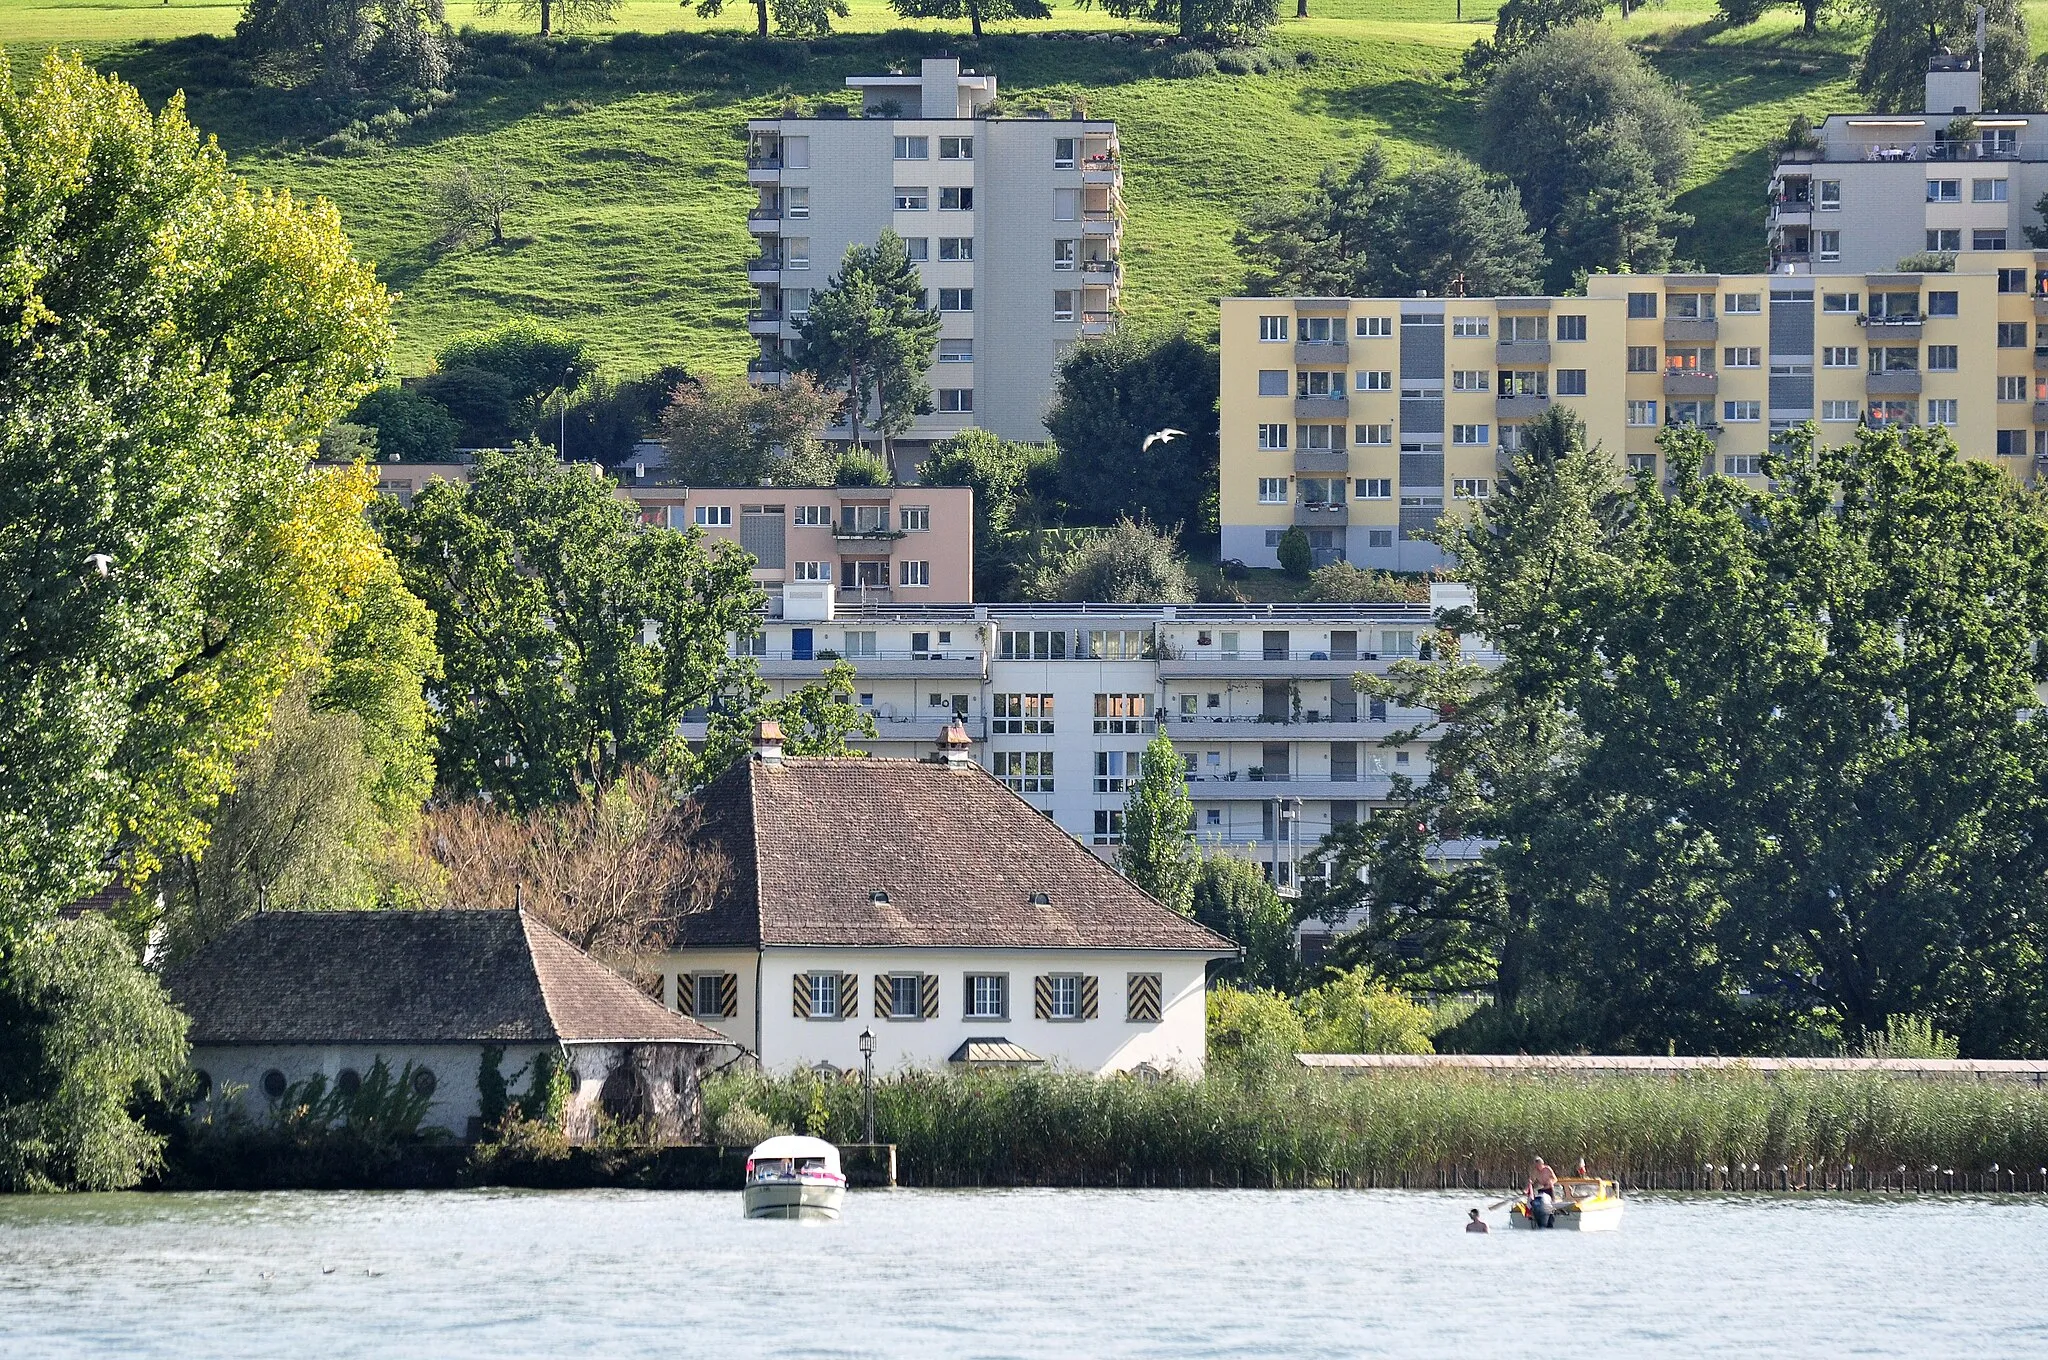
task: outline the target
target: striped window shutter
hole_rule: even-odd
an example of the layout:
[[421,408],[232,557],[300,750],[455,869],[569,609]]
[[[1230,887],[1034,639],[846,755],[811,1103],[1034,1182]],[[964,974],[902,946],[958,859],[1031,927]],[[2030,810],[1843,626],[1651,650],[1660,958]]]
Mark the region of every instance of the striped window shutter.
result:
[[858,975],[853,973],[841,974],[840,987],[841,1008],[839,1019],[856,1018],[858,1007]]
[[922,1017],[926,1019],[934,1019],[938,1017],[939,1009],[939,978],[933,974],[922,974],[920,980],[920,1000]]
[[792,1004],[794,1017],[808,1019],[811,1015],[811,995],[809,974],[799,973],[793,976]]
[[889,975],[879,973],[875,975],[872,996],[872,1013],[875,1018],[890,1018],[893,1014],[891,983]]
[[1127,1020],[1134,1022],[1158,1022],[1162,1012],[1162,977],[1156,973],[1134,973],[1128,975],[1127,996]]
[[719,974],[717,986],[717,998],[720,1017],[731,1018],[737,1016],[737,975],[732,973]]
[[1094,976],[1084,976],[1080,979],[1079,990],[1079,998],[1080,1020],[1092,1020],[1098,1018],[1099,1004],[1099,979]]
[[1035,1017],[1040,1020],[1050,1020],[1052,1013],[1052,987],[1050,975],[1036,975],[1034,982],[1034,1009]]

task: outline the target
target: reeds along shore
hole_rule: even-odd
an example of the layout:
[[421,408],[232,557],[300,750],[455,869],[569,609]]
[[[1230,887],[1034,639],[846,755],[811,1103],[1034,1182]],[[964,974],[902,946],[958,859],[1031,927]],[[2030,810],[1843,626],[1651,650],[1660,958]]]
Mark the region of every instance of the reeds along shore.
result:
[[[1199,1081],[1104,1079],[1069,1073],[979,1074],[904,1073],[876,1079],[875,1138],[898,1146],[903,1184],[935,1186],[1014,1185],[1519,1187],[1534,1155],[1650,1189],[2048,1191],[2048,1087],[1995,1081],[1939,1081],[1883,1075],[1767,1075],[1732,1071],[1680,1076],[1521,1077],[1421,1070],[1342,1077],[1302,1072],[1243,1074],[1222,1069]],[[742,1104],[775,1124],[851,1143],[863,1137],[860,1081],[732,1074],[706,1089],[711,1124]]]

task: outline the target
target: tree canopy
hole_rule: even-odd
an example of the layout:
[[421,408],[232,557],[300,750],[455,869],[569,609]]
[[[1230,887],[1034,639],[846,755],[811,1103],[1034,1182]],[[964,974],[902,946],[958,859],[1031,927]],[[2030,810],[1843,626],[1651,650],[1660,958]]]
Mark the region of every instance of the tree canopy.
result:
[[779,385],[756,387],[737,375],[713,375],[679,384],[660,422],[670,479],[685,485],[748,486],[760,484],[815,485],[831,482],[833,459],[819,436],[840,401],[803,374],[790,374]]
[[930,412],[932,395],[924,376],[931,362],[941,322],[938,312],[925,307],[926,290],[900,236],[886,228],[874,246],[849,245],[839,271],[812,298],[811,308],[799,328],[798,367],[822,385],[846,390],[844,406],[856,448],[861,446],[863,427],[882,435],[886,455],[894,436],[909,428],[916,415]]
[[1209,42],[1222,41],[1243,43],[1256,40],[1279,19],[1278,0],[1078,0],[1083,8],[1099,7],[1118,18],[1143,20],[1171,25],[1184,40]]
[[890,8],[900,17],[915,19],[969,19],[972,36],[978,39],[983,36],[983,22],[1003,22],[1024,19],[1045,19],[1051,16],[1051,6],[1044,0],[890,0]]
[[[1928,58],[1941,51],[1975,52],[1975,0],[1863,0],[1872,17],[1872,29],[1855,69],[1856,86],[1879,112],[1917,112],[1923,109]],[[1982,86],[1983,106],[1986,111],[2039,112],[2048,93],[2048,79],[2034,56],[2024,7],[2015,0],[1986,0],[1986,46]]]
[[[1192,535],[1210,523],[1217,474],[1218,370],[1214,348],[1181,332],[1141,337],[1121,335],[1073,347],[1059,360],[1053,405],[1045,422],[1060,450],[1060,483],[1074,522],[1104,526],[1135,515]],[[1146,436],[1167,428],[1185,434],[1144,447]]]
[[1117,867],[1130,881],[1164,905],[1184,915],[1190,914],[1201,859],[1192,841],[1194,813],[1187,789],[1185,766],[1169,735],[1160,729],[1147,745],[1123,809],[1123,839],[1117,850]]

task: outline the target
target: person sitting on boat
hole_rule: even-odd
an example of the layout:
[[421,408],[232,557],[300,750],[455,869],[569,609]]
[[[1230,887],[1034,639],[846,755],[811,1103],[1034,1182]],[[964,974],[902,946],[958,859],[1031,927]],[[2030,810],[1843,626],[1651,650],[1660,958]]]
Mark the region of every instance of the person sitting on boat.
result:
[[1473,1208],[1469,1211],[1469,1219],[1464,1230],[1468,1233],[1487,1233],[1491,1230],[1481,1216],[1481,1211],[1477,1208]]

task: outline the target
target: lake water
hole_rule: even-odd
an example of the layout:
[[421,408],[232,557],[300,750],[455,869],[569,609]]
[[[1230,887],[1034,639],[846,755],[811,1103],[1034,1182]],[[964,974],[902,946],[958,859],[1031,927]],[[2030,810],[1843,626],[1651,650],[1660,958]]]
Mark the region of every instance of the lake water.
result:
[[1438,1356],[1709,1354],[1772,1356],[2048,1355],[2048,1204],[2040,1200],[1638,1197],[1617,1234],[1461,1232],[1472,1192],[918,1191],[855,1192],[839,1225],[745,1222],[736,1194],[475,1191],[414,1194],[126,1195],[0,1199],[0,1357],[79,1356],[765,1357]]

